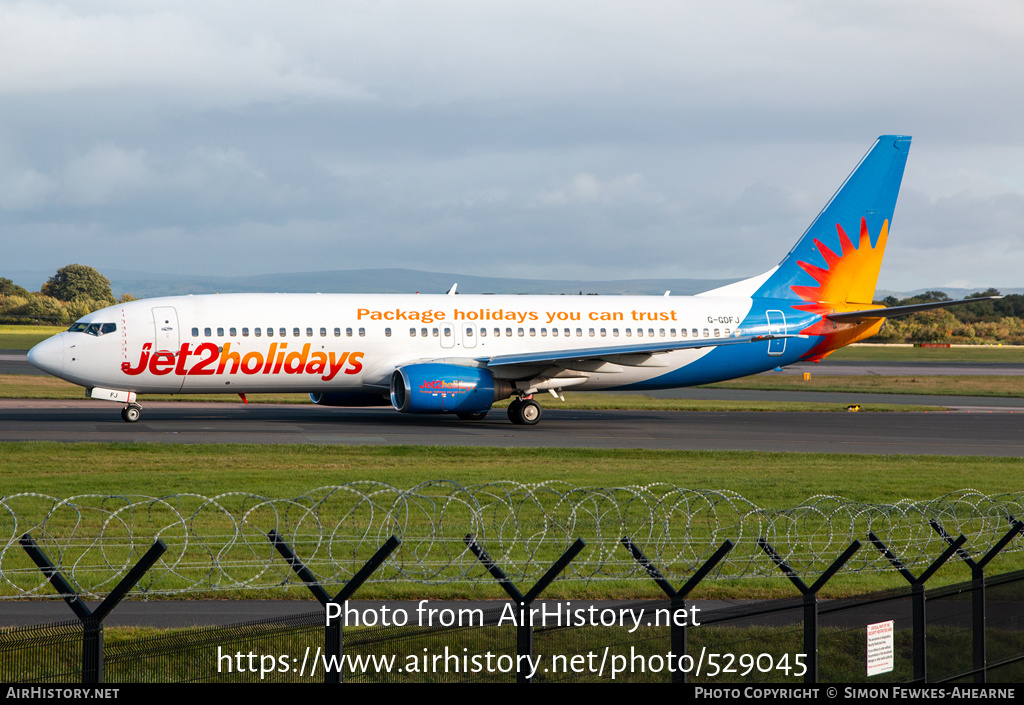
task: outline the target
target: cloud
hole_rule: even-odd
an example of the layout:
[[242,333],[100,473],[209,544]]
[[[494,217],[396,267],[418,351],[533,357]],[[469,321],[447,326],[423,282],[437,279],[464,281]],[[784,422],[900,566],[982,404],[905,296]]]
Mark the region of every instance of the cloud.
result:
[[30,94],[104,90],[125,91],[146,90],[165,99],[187,99],[209,105],[230,105],[298,98],[365,100],[371,96],[357,85],[320,73],[273,37],[274,28],[237,38],[177,4],[138,7],[114,6],[90,12],[94,5],[48,5],[26,2],[0,5],[0,94]]
[[109,204],[127,198],[134,192],[145,188],[149,173],[145,163],[145,150],[126,150],[110,144],[97,145],[89,152],[71,161],[64,171],[62,200],[74,206],[96,206]]
[[593,204],[612,205],[617,203],[643,201],[655,204],[664,200],[660,195],[648,192],[645,187],[644,178],[639,174],[629,174],[602,181],[592,174],[586,172],[577,174],[557,188],[540,193],[535,199],[534,203],[545,206],[588,205]]

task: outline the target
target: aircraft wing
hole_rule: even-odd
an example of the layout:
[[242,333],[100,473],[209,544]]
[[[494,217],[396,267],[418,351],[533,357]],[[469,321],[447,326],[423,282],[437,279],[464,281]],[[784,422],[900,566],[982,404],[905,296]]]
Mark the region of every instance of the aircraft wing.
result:
[[927,303],[857,311],[839,312],[827,314],[828,319],[835,321],[859,322],[901,316],[934,309],[944,308],[967,303],[1001,299],[1002,295],[949,301],[931,302]]
[[641,354],[648,355],[679,350],[742,344],[785,338],[808,337],[804,335],[792,334],[766,334],[761,335],[703,339],[684,341],[667,341],[598,347],[502,355],[476,359],[489,367],[495,367],[526,364],[556,363],[561,361],[605,358],[613,356]]

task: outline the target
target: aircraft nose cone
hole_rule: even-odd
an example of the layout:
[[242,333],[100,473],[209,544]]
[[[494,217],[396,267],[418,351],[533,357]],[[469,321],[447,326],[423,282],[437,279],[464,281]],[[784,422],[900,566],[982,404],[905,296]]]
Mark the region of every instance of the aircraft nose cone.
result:
[[63,370],[64,362],[64,342],[61,335],[57,335],[42,342],[33,347],[28,353],[28,361],[34,366],[43,371],[56,376],[60,376]]

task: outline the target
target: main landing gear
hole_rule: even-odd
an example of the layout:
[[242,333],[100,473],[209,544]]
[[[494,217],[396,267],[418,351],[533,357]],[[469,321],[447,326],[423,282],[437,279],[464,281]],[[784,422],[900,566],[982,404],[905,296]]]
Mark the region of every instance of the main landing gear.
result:
[[528,397],[523,399],[514,399],[509,405],[507,411],[509,420],[514,424],[519,425],[535,425],[540,421],[542,414],[542,410],[539,404],[531,398]]
[[142,407],[136,403],[132,403],[127,405],[122,409],[121,414],[122,420],[131,424],[140,420]]

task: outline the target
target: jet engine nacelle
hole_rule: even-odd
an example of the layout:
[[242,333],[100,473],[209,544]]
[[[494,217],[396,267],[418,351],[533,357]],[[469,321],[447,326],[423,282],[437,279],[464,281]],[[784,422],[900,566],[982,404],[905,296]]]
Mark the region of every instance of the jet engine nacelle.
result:
[[392,374],[390,386],[392,407],[401,412],[422,414],[439,413],[453,413],[466,414],[486,412],[494,402],[511,396],[514,390],[511,384],[502,380],[496,380],[488,369],[439,363],[422,363],[398,368]]
[[388,406],[388,401],[384,394],[352,392],[345,393],[337,392],[313,392],[308,395],[312,402],[319,405],[348,407]]

